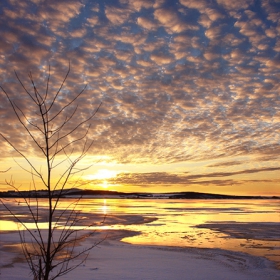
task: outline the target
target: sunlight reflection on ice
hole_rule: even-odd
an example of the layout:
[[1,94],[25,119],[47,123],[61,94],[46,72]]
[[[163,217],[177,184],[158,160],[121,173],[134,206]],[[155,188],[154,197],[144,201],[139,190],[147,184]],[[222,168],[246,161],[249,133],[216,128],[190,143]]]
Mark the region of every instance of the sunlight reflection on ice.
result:
[[[217,248],[244,252],[259,256],[265,256],[270,259],[276,261],[280,259],[280,251],[279,244],[280,238],[277,234],[279,225],[279,201],[273,200],[185,200],[121,199],[81,199],[76,210],[82,210],[83,219],[80,229],[91,221],[96,223],[89,229],[114,230],[127,230],[140,233],[140,234],[122,238],[123,241],[135,244],[139,244],[173,246],[207,248]],[[2,230],[16,230],[17,226],[6,217],[0,224]],[[69,203],[75,201],[67,198],[59,204],[58,211],[65,209]],[[25,216],[24,206],[14,204],[15,209]],[[39,206],[44,207],[46,201],[42,200]],[[45,227],[43,215],[40,224]],[[269,240],[268,236],[274,236],[274,240]],[[26,214],[26,222],[30,222]],[[62,227],[63,223],[56,226]],[[267,223],[273,223],[270,227]]]

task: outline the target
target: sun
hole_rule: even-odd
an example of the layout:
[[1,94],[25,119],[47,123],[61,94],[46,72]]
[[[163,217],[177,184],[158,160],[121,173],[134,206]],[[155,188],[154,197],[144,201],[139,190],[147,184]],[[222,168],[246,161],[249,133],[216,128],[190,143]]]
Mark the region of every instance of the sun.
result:
[[103,187],[105,188],[109,187],[108,186],[106,179],[109,179],[115,177],[118,173],[117,171],[105,169],[100,169],[94,174],[90,174],[83,177],[87,180],[103,180]]
[[108,188],[108,184],[106,180],[104,180],[102,186],[105,190],[106,189]]

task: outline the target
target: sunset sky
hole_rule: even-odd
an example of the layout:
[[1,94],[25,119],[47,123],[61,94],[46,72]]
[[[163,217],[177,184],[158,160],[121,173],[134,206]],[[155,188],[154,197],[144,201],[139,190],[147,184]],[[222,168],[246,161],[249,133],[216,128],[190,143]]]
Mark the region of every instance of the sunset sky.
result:
[[[71,70],[63,95],[69,96],[80,91],[87,84],[86,91],[77,102],[84,113],[92,110],[102,102],[102,107],[92,121],[90,137],[95,142],[82,165],[93,164],[79,179],[87,183],[84,188],[113,190],[129,192],[139,191],[154,192],[194,191],[229,194],[280,195],[280,0],[273,0],[204,0],[75,0],[51,1],[32,0],[28,1],[0,0],[0,85],[24,106],[28,106],[13,70],[28,84],[28,71],[32,72],[39,87],[45,84],[49,64],[51,68],[50,89],[57,89],[67,71],[69,60],[71,64]],[[44,163],[34,152],[26,135],[17,122],[5,95],[0,91],[0,132],[8,137],[38,166]],[[7,173],[0,173],[0,189],[7,190],[4,180],[12,177],[24,189],[28,189],[30,178],[17,164],[25,164],[0,138],[1,171],[11,168]]]

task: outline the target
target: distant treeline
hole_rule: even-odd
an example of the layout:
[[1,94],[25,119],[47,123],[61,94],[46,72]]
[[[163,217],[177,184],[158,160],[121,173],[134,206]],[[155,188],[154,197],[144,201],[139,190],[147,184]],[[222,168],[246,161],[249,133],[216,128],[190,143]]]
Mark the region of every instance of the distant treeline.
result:
[[[247,196],[233,195],[213,194],[209,193],[189,192],[163,193],[140,193],[136,192],[132,193],[127,193],[115,191],[103,190],[91,190],[69,189],[63,190],[57,190],[53,192],[53,197],[59,197],[66,198],[77,197],[86,198],[90,197],[103,198],[125,198],[160,199],[280,199],[280,196]],[[48,198],[48,192],[44,190],[40,190],[34,191],[10,191],[0,192],[0,197],[11,198]]]

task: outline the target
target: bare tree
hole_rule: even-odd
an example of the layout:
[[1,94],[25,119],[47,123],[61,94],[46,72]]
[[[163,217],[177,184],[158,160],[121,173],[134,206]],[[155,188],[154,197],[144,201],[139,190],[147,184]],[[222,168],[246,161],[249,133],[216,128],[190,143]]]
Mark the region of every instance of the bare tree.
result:
[[4,173],[8,172],[11,168],[9,168],[3,171],[0,171],[0,173]]
[[[10,93],[0,86],[8,100],[19,124],[29,139],[36,154],[45,160],[43,166],[38,167],[27,152],[16,145],[10,137],[2,133],[0,135],[26,163],[24,165],[17,162],[20,167],[31,176],[32,199],[23,195],[24,204],[30,219],[35,225],[36,230],[29,227],[25,219],[6,202],[1,201],[7,210],[24,230],[19,230],[20,238],[24,254],[34,278],[48,280],[57,278],[70,272],[86,260],[89,252],[97,243],[78,252],[74,249],[79,242],[93,233],[93,231],[81,231],[86,228],[77,227],[81,219],[80,213],[77,209],[78,199],[71,203],[64,209],[59,209],[59,202],[69,189],[70,180],[74,182],[74,187],[77,187],[80,181],[74,177],[89,167],[79,169],[78,164],[86,155],[93,143],[88,139],[91,119],[93,119],[100,107],[101,103],[85,117],[80,110],[78,102],[81,95],[85,93],[86,86],[77,94],[69,99],[69,95],[65,99],[64,87],[70,72],[70,62],[69,67],[58,89],[54,92],[50,90],[51,86],[50,82],[51,76],[49,67],[46,80],[45,88],[43,92],[37,87],[31,72],[29,74],[31,90],[25,85],[19,75],[14,72],[24,94],[22,98],[28,98],[28,107],[23,106],[20,100],[16,101]],[[38,189],[39,185],[43,187],[47,194],[47,214],[45,218],[41,212],[40,201]],[[21,194],[20,190],[12,178],[5,183]],[[41,227],[41,223],[44,219],[48,222],[47,230]],[[60,174],[57,178],[53,173],[60,167]],[[92,223],[85,226],[90,227]]]

